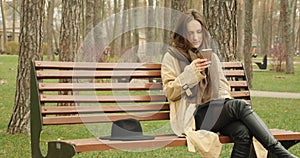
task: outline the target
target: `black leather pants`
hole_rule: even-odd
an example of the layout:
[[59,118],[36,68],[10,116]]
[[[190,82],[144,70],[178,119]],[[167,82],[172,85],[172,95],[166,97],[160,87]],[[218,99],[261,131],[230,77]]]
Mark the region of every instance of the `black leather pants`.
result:
[[[247,103],[243,100],[234,99],[226,101],[224,106],[220,115],[217,121],[212,128],[211,131],[215,132],[219,132],[223,135],[229,136],[234,140],[234,145],[231,156],[233,158],[245,158],[249,157],[252,144],[252,138],[253,136],[270,152],[274,153],[277,157],[282,158],[293,158],[297,157],[288,152],[273,136],[270,132],[268,128],[265,124],[256,114]],[[207,111],[207,107],[203,107],[197,109],[195,113],[196,129],[200,129]]]

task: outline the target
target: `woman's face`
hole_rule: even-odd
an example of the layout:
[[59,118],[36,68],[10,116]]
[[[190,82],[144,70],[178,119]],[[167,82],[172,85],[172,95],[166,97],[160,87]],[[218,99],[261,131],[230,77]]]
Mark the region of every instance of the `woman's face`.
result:
[[202,26],[197,20],[193,20],[187,23],[187,25],[188,39],[192,45],[194,49],[195,48],[198,48],[202,43],[203,38],[202,33]]

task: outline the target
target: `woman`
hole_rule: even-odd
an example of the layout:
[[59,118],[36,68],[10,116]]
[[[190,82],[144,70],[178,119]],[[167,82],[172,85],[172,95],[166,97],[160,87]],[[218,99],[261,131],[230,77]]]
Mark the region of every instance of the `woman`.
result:
[[[170,116],[172,128],[175,133],[180,136],[188,136],[187,131],[207,130],[229,136],[233,139],[234,145],[231,156],[235,158],[239,157],[244,158],[249,157],[250,151],[252,144],[253,136],[270,152],[281,158],[297,157],[288,152],[272,135],[265,124],[244,100],[234,99],[230,96],[230,87],[222,71],[218,56],[218,51],[213,45],[211,40],[204,20],[197,10],[190,10],[180,17],[174,31],[172,48],[169,48],[162,61],[162,78],[164,91],[170,103]],[[201,54],[202,49],[214,49],[210,61]],[[196,105],[195,111],[190,111],[192,105]]]

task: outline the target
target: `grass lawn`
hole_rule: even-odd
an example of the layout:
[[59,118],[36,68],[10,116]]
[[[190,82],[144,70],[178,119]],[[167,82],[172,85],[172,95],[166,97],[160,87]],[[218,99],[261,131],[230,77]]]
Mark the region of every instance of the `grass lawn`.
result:
[[[295,56],[294,61],[298,63],[294,65],[295,74],[286,74],[282,72],[262,71],[254,71],[253,76],[253,88],[251,89],[258,90],[268,91],[289,92],[299,92],[300,94],[300,84],[299,80],[300,74],[300,57],[296,57]],[[257,65],[254,65],[252,69],[257,70],[258,69]],[[260,59],[253,59],[253,61],[261,61],[260,57],[257,57]],[[269,64],[267,69],[271,69],[270,68]]]
[[[24,134],[12,135],[6,133],[7,126],[9,122],[13,110],[15,87],[17,68],[17,56],[0,56],[0,108],[1,112],[0,119],[0,158],[16,158],[31,157],[30,140],[30,136]],[[265,98],[258,98],[254,97],[252,99],[254,110],[257,112],[270,128],[278,128],[287,129],[295,131],[300,131],[299,121],[300,119],[300,99],[287,99]],[[300,71],[299,65],[295,65],[296,75],[287,75],[283,73],[261,72],[254,72],[254,89],[259,90],[288,91],[291,92],[299,92],[300,86],[299,81],[297,81]],[[169,157],[199,157],[198,153],[193,153],[187,152],[187,147],[173,147],[171,148],[164,148],[153,150],[149,150],[141,152],[123,151],[107,151],[100,153],[82,153],[75,156],[77,157],[113,157],[137,157],[158,157],[162,158]],[[75,126],[45,127],[42,135],[41,146],[43,150],[43,153],[46,153],[47,147],[47,141],[59,138],[64,139],[91,137],[91,133],[81,125]],[[227,144],[223,146],[221,158],[229,158],[232,147],[232,144]],[[290,151],[300,157],[300,143],[290,148]],[[152,126],[143,124],[144,131]],[[285,78],[276,79],[275,76],[285,76]]]

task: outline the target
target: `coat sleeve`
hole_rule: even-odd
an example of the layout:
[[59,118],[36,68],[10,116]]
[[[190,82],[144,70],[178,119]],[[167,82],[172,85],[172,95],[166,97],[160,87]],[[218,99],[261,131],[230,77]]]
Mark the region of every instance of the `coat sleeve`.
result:
[[161,73],[163,85],[163,89],[165,94],[169,100],[174,101],[180,99],[182,94],[187,92],[183,90],[183,86],[186,85],[190,88],[191,88],[198,84],[200,80],[204,79],[207,76],[197,71],[195,65],[192,63],[189,65],[185,67],[183,72],[179,72],[181,71],[177,60],[172,56],[168,53],[166,53],[162,62],[162,68]]

